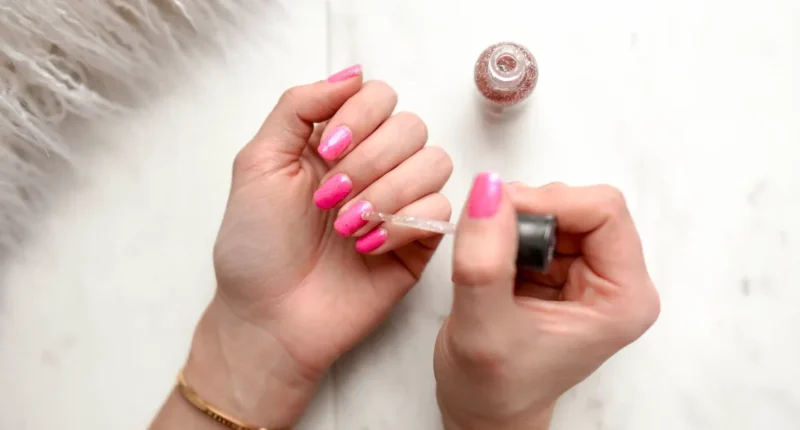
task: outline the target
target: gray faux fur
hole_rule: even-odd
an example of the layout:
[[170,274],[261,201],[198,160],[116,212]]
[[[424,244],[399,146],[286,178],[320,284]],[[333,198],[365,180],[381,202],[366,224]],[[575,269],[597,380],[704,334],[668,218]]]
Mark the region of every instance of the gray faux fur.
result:
[[0,0],[0,259],[16,247],[29,225],[32,212],[42,201],[49,169],[56,164],[69,165],[70,147],[59,138],[59,128],[67,118],[97,118],[119,110],[126,105],[108,94],[100,84],[104,83],[123,88],[130,94],[140,94],[155,83],[168,63],[187,57],[198,47],[218,47],[235,23],[249,14],[257,0]]

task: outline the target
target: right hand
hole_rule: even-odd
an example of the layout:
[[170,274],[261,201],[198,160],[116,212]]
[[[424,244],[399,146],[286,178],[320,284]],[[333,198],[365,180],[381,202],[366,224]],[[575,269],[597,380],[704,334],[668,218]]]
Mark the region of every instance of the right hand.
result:
[[[435,369],[438,399],[445,427],[451,430],[527,430],[548,428],[555,402],[566,391],[587,377],[616,352],[641,336],[656,320],[660,309],[659,298],[645,265],[640,239],[621,193],[610,186],[571,187],[556,183],[536,189],[519,184],[504,185],[497,174],[482,174],[477,177],[456,233],[454,257],[454,299],[451,314],[441,328],[435,348]],[[515,266],[517,239],[515,212],[555,215],[560,226],[555,260],[547,274],[518,273]]]

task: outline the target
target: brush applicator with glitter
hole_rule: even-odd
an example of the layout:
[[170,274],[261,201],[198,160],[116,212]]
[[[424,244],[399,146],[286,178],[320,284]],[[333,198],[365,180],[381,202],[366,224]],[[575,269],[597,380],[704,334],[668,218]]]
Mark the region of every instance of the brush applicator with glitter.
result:
[[[547,272],[553,260],[557,241],[557,221],[553,215],[517,214],[518,247],[516,264],[518,268],[529,269],[542,272]],[[449,222],[418,217],[383,213],[371,211],[362,213],[362,219],[366,221],[374,221],[446,235],[456,233],[456,225]]]
[[475,65],[474,74],[475,83],[480,93],[489,103],[492,107],[501,109],[517,105],[527,99],[535,88],[538,81],[538,65],[530,51],[521,45],[510,42],[501,42],[490,46],[481,53]]

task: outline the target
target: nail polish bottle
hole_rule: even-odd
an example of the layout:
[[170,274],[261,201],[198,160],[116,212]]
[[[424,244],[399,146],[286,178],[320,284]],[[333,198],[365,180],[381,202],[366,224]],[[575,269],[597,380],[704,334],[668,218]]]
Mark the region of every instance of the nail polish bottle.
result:
[[520,104],[527,99],[534,90],[538,81],[538,68],[535,58],[528,49],[516,43],[510,42],[502,42],[491,45],[481,53],[476,63],[474,71],[474,79],[478,90],[493,111],[501,111],[507,108]]

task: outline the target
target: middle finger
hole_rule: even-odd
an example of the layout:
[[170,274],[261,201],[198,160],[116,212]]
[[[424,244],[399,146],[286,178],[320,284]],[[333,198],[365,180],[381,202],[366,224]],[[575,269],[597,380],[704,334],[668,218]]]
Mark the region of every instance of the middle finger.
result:
[[344,236],[352,235],[359,238],[380,223],[373,221],[368,222],[360,219],[361,215],[364,211],[365,202],[369,202],[369,210],[388,213],[393,213],[424,197],[440,191],[450,177],[453,167],[450,157],[444,150],[438,147],[432,146],[421,149],[394,169],[381,177],[343,207],[335,224],[336,230]]
[[418,116],[406,112],[396,114],[386,121],[371,135],[338,163],[323,177],[322,184],[314,194],[314,202],[322,209],[332,209],[338,207],[359,193],[421,149],[427,141],[427,128]]

